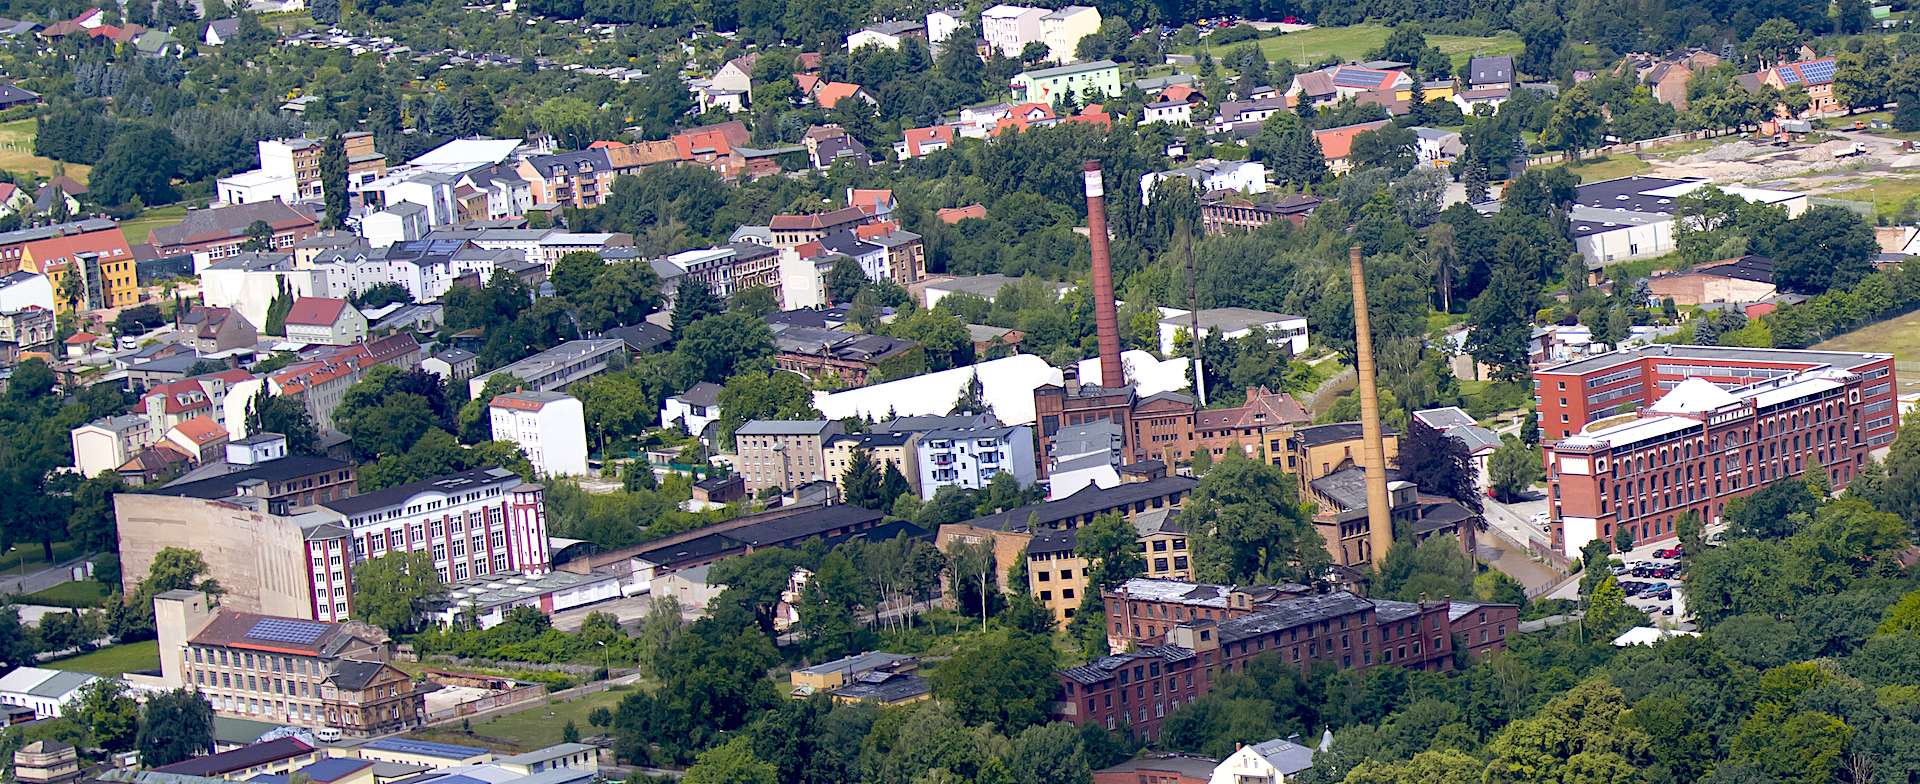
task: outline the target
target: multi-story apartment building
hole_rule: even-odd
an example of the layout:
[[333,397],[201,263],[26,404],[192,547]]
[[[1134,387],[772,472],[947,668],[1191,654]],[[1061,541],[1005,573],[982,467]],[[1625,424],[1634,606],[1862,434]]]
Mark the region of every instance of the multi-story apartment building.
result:
[[888,465],[895,467],[907,481],[911,491],[918,495],[920,478],[917,460],[917,444],[921,434],[913,431],[901,431],[836,435],[829,437],[823,451],[828,479],[841,484],[844,490],[844,478],[856,451],[868,451],[876,470],[883,472]]
[[479,468],[320,504],[345,518],[340,523],[347,530],[353,559],[376,558],[392,551],[427,552],[445,581],[465,580],[472,576],[512,570],[538,575],[549,570],[551,555],[541,503],[543,487],[525,482],[513,472],[498,468]]
[[313,345],[346,346],[366,340],[368,327],[367,319],[345,299],[322,297],[303,297],[294,301],[284,320],[285,337],[291,342]]
[[1863,423],[1855,445],[1873,449],[1892,442],[1897,430],[1893,356],[1888,354],[1834,351],[1663,345],[1637,347],[1536,370],[1534,380],[1541,441],[1548,442],[1578,435],[1591,423],[1647,407],[1688,378],[1701,378],[1728,390],[1807,371],[1829,368],[1859,374],[1863,379],[1860,404]]
[[75,428],[70,434],[76,467],[84,477],[94,477],[104,471],[113,470],[124,464],[143,448],[154,443],[164,429],[156,431],[147,417],[139,413],[131,413],[121,416],[104,418]]
[[1047,46],[1049,59],[1062,64],[1076,60],[1076,47],[1082,37],[1098,33],[1101,23],[1101,15],[1097,9],[1086,6],[1070,5],[1062,9],[1045,14],[1040,18],[1042,39]]
[[986,487],[995,476],[1003,472],[1011,474],[1023,488],[1037,481],[1032,428],[1025,425],[1012,426],[941,428],[924,432],[915,446],[920,473],[919,486],[922,500],[931,500],[939,486],[953,486],[966,490],[976,490]]
[[511,442],[521,446],[537,473],[550,476],[578,476],[588,473],[586,434],[581,401],[569,395],[556,392],[522,391],[496,395],[488,405],[494,440]]
[[1050,13],[1049,9],[1024,7],[1002,4],[981,11],[980,22],[982,39],[987,46],[997,50],[1004,57],[1018,59],[1027,42],[1044,41],[1044,31],[1042,18]]
[[[63,313],[75,307],[82,310],[133,305],[140,300],[136,262],[123,234],[117,231],[87,232],[46,238],[26,243],[20,249],[19,269],[48,276],[52,285],[56,312]],[[68,288],[67,278],[78,275],[81,283],[75,288]],[[78,291],[78,299],[71,297],[69,291]]]
[[752,494],[773,486],[785,491],[806,483],[827,478],[829,474],[825,445],[830,438],[845,434],[840,420],[785,421],[775,420],[753,420],[741,426],[735,433],[735,441],[741,464],[735,471],[743,477],[748,492]]
[[364,624],[327,622],[222,609],[207,612],[205,593],[172,590],[155,598],[156,630],[160,636],[163,679],[202,695],[218,716],[308,727],[335,727],[356,738],[400,732],[424,722],[423,694],[415,691],[411,676],[388,663],[392,654],[384,632]]
[[1872,378],[1859,372],[1830,367],[1795,373],[1728,390],[1703,378],[1689,378],[1633,416],[1600,423],[1545,445],[1554,544],[1570,554],[1594,539],[1612,542],[1622,526],[1637,541],[1677,539],[1676,520],[1689,511],[1708,523],[1718,521],[1727,503],[1769,482],[1796,479],[1815,471],[1824,472],[1834,488],[1850,483],[1875,445],[1867,434],[1896,426],[1893,406],[1868,411],[1874,386],[1891,384],[1891,375]]
[[580,340],[570,341],[507,366],[468,379],[469,396],[478,398],[488,379],[496,375],[510,375],[522,382],[521,388],[539,391],[559,391],[576,382],[610,370],[615,357],[625,358],[625,343],[621,339],[606,340]]
[[873,217],[866,211],[856,205],[826,212],[802,215],[776,215],[771,218],[769,225],[775,247],[785,250],[819,240],[829,234],[869,223]]
[[615,170],[605,148],[593,148],[585,150],[524,158],[520,163],[518,173],[531,184],[534,201],[540,204],[556,204],[567,207],[589,207],[598,205],[611,193]]
[[[45,226],[24,228],[9,232],[0,233],[0,275],[20,270],[25,246],[30,243],[51,238],[91,233],[120,235],[124,243],[124,236],[120,231],[116,222],[107,218],[90,218],[81,220]],[[112,240],[104,236],[98,241],[107,242]]]

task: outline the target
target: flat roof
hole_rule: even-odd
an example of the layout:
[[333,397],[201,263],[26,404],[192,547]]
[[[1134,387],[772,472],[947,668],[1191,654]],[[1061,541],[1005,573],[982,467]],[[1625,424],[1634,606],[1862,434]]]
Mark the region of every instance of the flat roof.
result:
[[1852,369],[1868,363],[1891,358],[1892,354],[1798,349],[1752,348],[1661,344],[1640,346],[1540,369],[1539,373],[1572,374],[1587,374],[1634,362],[1646,356],[1655,356],[1662,359],[1685,359],[1706,361],[1799,363],[1811,366],[1826,365],[1843,369]]
[[363,743],[361,748],[366,748],[447,759],[462,760],[490,752],[488,748],[429,742],[402,738],[386,738]]

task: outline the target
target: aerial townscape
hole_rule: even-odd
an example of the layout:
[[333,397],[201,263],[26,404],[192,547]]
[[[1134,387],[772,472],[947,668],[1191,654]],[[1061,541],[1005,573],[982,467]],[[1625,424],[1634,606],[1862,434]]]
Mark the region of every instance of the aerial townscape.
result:
[[1866,0],[1599,0],[1010,3],[584,0],[0,0],[0,781],[42,784],[1920,784],[1920,196],[1920,4]]

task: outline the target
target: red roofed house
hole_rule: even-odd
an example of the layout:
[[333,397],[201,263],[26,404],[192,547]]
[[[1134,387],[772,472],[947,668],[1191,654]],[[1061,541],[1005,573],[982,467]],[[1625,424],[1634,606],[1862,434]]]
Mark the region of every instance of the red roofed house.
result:
[[1371,122],[1314,131],[1313,135],[1321,145],[1323,156],[1331,172],[1337,174],[1343,173],[1351,169],[1352,165],[1348,158],[1353,137],[1362,132],[1376,130],[1388,124],[1387,120]]
[[1050,107],[1042,103],[1025,103],[1013,107],[1007,110],[1004,116],[999,119],[992,133],[996,135],[1010,128],[1023,131],[1029,124],[1043,120],[1051,119],[1055,116]]
[[1836,99],[1833,92],[1833,78],[1837,69],[1835,58],[1829,57],[1784,64],[1760,71],[1761,83],[1783,90],[1803,86],[1811,99],[1808,108],[1798,116],[1807,117],[1846,112],[1848,108]]
[[962,207],[950,208],[944,208],[937,210],[936,217],[949,224],[954,224],[965,219],[987,219],[987,210],[983,205],[974,204]]
[[92,350],[95,343],[100,340],[100,337],[83,331],[76,333],[65,340],[66,354],[70,357],[84,356]]
[[228,438],[227,430],[207,416],[197,416],[180,423],[167,430],[163,438],[189,455],[196,465],[203,465],[223,459]]
[[295,300],[285,322],[286,337],[291,342],[323,345],[344,346],[365,340],[368,327],[367,321],[347,300],[321,297],[303,297]]
[[751,140],[751,135],[742,122],[736,120],[690,129],[672,137],[680,163],[695,163],[723,173],[733,147],[747,145]]
[[1183,85],[1173,85],[1162,91],[1157,100],[1159,102],[1179,101],[1186,102],[1194,102],[1194,96],[1200,95],[1199,91],[1191,86]]
[[188,453],[171,441],[164,440],[152,445],[142,447],[126,461],[116,468],[115,472],[129,485],[137,487],[155,483],[165,478],[176,476],[197,463],[198,458]]
[[894,143],[896,158],[904,160],[923,156],[954,145],[954,127],[946,125],[938,125],[925,128],[908,129],[904,133],[903,141]]
[[841,100],[855,98],[864,101],[870,105],[878,102],[858,84],[835,82],[829,82],[820,86],[813,96],[814,101],[824,109],[833,109]]
[[12,214],[24,206],[31,203],[31,197],[24,191],[12,183],[0,183],[0,215]]
[[848,206],[859,207],[875,220],[883,221],[889,218],[897,203],[890,189],[865,189],[849,188],[847,194]]
[[153,387],[142,400],[143,408],[153,432],[164,432],[195,417],[204,417],[217,422],[224,421],[224,412],[202,384],[198,380],[186,379]]

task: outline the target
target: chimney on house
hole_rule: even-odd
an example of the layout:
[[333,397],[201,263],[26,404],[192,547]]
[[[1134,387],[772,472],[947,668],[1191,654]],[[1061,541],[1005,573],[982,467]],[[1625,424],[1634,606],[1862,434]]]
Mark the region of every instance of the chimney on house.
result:
[[1101,167],[1099,161],[1086,161],[1084,169],[1084,180],[1088,209],[1089,235],[1091,245],[1094,306],[1102,387],[1117,389],[1126,385],[1125,372],[1121,364],[1113,277],[1109,247],[1109,237],[1104,207],[1104,192]]
[[1363,250],[1358,245],[1350,247],[1350,262],[1356,332],[1356,366],[1363,432],[1363,452],[1369,527],[1364,561],[1375,564],[1382,563],[1393,542],[1390,499],[1387,487],[1383,437],[1376,387],[1374,360],[1372,353],[1369,317],[1362,264]]

